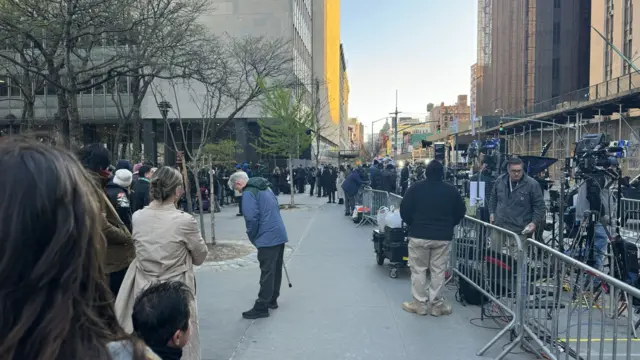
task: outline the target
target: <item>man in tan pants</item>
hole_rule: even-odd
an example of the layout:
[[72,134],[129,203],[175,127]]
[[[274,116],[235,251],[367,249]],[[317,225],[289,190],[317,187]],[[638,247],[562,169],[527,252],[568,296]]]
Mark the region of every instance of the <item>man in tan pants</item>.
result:
[[[466,209],[463,199],[455,187],[444,182],[444,167],[439,161],[433,160],[427,166],[425,172],[426,180],[419,181],[411,186],[403,198],[400,208],[401,217],[409,227],[409,243],[408,247],[409,263],[411,271],[411,285],[412,301],[402,303],[403,310],[421,315],[430,314],[434,316],[449,315],[452,310],[450,305],[446,303],[441,293],[445,282],[445,273],[449,258],[449,245],[453,237],[453,229],[464,217]],[[427,281],[427,269],[430,273],[430,281]]]

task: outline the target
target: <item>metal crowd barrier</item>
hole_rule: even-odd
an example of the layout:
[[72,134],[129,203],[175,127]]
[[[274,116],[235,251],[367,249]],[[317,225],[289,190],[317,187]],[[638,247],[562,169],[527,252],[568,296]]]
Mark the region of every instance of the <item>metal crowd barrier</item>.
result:
[[394,207],[394,208],[399,210],[400,209],[400,205],[402,201],[402,196],[392,193],[388,193],[389,199],[389,204],[388,206],[389,208]]
[[502,359],[521,342],[523,335],[518,321],[522,318],[522,302],[515,300],[523,298],[522,278],[526,272],[521,270],[523,263],[519,260],[523,252],[523,245],[520,237],[514,233],[481,221],[469,216],[465,216],[461,223],[456,227],[450,255],[450,264],[453,271],[459,278],[459,286],[471,291],[460,291],[461,294],[475,294],[475,299],[464,299],[469,302],[473,302],[482,307],[482,316],[494,319],[499,325],[503,326],[502,330],[476,354],[481,357],[501,338],[507,334],[515,334],[516,338],[506,346],[496,359]]
[[[640,290],[539,242],[467,216],[455,230],[451,253],[451,268],[459,278],[460,294],[470,294],[469,289],[475,290],[476,298],[480,298],[482,317],[492,319],[502,327],[501,331],[477,353],[483,356],[504,334],[510,334],[508,345],[495,359],[502,359],[518,345],[540,358],[553,359],[640,359],[640,341],[636,336],[636,330],[640,325],[638,316],[640,305]],[[621,277],[626,275],[618,267],[618,261],[610,261],[611,273]]]
[[377,222],[377,216],[378,210],[382,207],[389,207],[389,193],[385,191],[377,190],[368,187],[363,190],[362,196],[362,204],[355,204],[358,205],[362,205],[364,208],[362,219],[357,226],[358,227],[368,223],[375,225]]
[[620,220],[620,224],[622,228],[622,236],[629,240],[636,241],[640,240],[640,200],[623,198],[621,201],[621,212],[622,216]]
[[[528,262],[528,280],[523,284],[524,294],[521,301],[525,304],[521,319],[525,337],[523,344],[529,347],[530,351],[551,359],[569,358],[582,359],[640,359],[640,345],[636,336],[636,329],[640,322],[634,320],[634,306],[640,305],[640,290],[543,244],[531,239],[526,239],[524,255]],[[613,273],[619,273],[617,262],[612,260]]]

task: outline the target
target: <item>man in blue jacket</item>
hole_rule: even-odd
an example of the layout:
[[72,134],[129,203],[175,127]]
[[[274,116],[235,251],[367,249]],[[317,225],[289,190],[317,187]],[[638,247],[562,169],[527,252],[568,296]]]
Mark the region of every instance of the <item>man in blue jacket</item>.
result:
[[345,216],[350,216],[356,204],[354,203],[356,202],[355,198],[361,186],[367,183],[360,177],[360,171],[356,168],[350,173],[342,184],[342,188],[345,194]]
[[269,316],[269,309],[278,309],[277,300],[280,294],[285,243],[288,241],[286,229],[281,216],[277,199],[269,187],[268,181],[260,177],[249,178],[245,172],[237,172],[231,175],[228,184],[231,188],[242,193],[242,206],[248,237],[252,243],[258,250],[258,257],[261,273],[259,294],[252,309],[243,312],[242,316],[247,319],[257,319]]

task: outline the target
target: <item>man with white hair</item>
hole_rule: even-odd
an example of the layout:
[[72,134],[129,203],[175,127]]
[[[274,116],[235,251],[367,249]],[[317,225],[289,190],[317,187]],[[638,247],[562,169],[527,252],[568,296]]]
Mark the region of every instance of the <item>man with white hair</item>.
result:
[[269,309],[278,309],[277,301],[280,294],[285,243],[288,241],[286,229],[281,216],[277,199],[269,187],[268,181],[260,177],[249,178],[245,172],[237,172],[232,174],[228,182],[230,188],[242,194],[242,209],[248,237],[251,242],[258,250],[257,256],[261,270],[259,295],[252,309],[243,312],[242,316],[247,319],[255,319],[269,316]]

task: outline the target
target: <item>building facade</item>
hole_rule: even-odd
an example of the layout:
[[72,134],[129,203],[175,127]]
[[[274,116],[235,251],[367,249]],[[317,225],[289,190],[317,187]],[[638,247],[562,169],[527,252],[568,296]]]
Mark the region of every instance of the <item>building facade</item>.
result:
[[591,0],[524,0],[510,1],[478,0],[478,56],[476,74],[476,115],[491,115],[498,109],[502,109],[506,114],[519,112],[524,113],[532,113],[534,104],[588,86],[589,82],[589,60]]
[[342,44],[340,44],[340,97],[339,108],[340,112],[339,117],[339,131],[338,144],[339,150],[344,150],[349,149],[348,127],[349,125],[348,110],[350,89],[347,72],[347,65]]
[[633,42],[634,35],[638,34],[640,40],[640,25],[634,26],[634,19],[640,19],[640,6],[633,7],[634,0],[592,0],[591,15],[591,24],[603,37],[594,32],[591,38],[590,77],[590,86],[600,84],[634,72],[630,64],[621,57],[616,52],[607,42],[611,43],[628,59],[636,66],[640,65],[637,59],[637,55],[640,49],[640,41]]
[[356,118],[350,118],[348,121],[348,135],[349,145],[347,150],[362,150],[364,143],[365,138],[364,137],[364,125]]
[[332,147],[337,147],[340,143],[340,136],[346,138],[346,131],[340,129],[342,109],[342,100],[343,78],[341,74],[340,14],[340,0],[311,0],[314,18],[312,35],[313,39],[313,52],[312,71],[313,77],[319,82],[318,99],[322,105],[320,115],[322,123],[327,125],[323,135],[330,143]]
[[471,122],[475,121],[476,115],[476,111],[477,93],[476,93],[478,73],[478,67],[477,63],[471,66],[470,87],[469,105],[470,109],[470,120]]
[[[440,137],[444,138],[449,135],[458,132],[466,131],[470,125],[470,108],[467,101],[467,95],[458,95],[457,102],[452,105],[447,105],[443,102],[438,106],[434,107],[429,114],[431,123],[436,125],[436,132],[432,135],[436,138]],[[438,125],[440,129],[440,133],[437,133]]]

